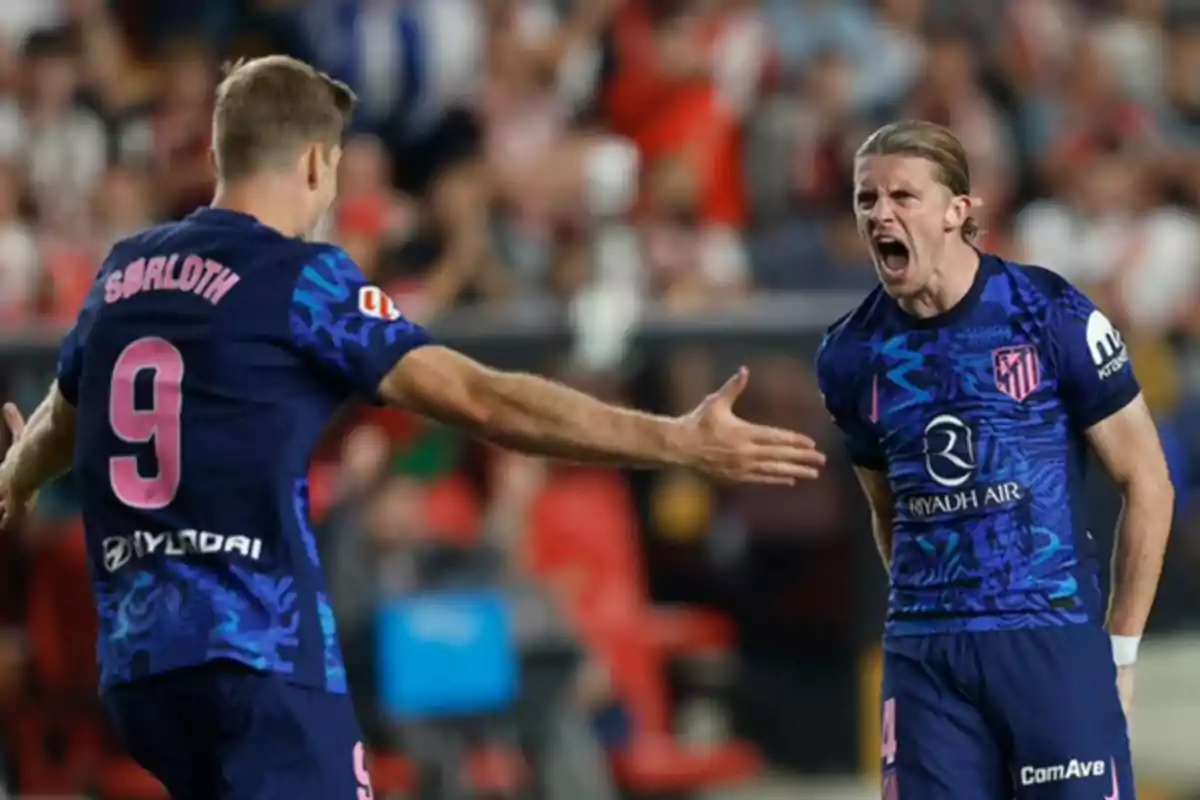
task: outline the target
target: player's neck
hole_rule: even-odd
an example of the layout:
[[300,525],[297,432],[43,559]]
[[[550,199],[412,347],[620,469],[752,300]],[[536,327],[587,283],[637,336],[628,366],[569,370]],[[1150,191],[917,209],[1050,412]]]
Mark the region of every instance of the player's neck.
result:
[[296,214],[290,210],[295,205],[294,192],[288,187],[264,179],[253,182],[218,183],[210,207],[238,212],[254,217],[260,224],[272,228],[289,237],[296,237],[304,234],[303,224],[298,223]]
[[949,246],[934,270],[933,278],[925,289],[910,297],[899,299],[898,304],[906,313],[919,318],[929,318],[948,312],[960,303],[970,292],[981,267],[981,260],[978,251],[964,241]]

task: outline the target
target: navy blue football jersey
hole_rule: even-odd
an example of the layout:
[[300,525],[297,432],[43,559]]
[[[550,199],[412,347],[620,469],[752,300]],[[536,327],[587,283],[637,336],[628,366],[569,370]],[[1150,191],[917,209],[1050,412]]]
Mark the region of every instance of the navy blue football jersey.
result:
[[308,470],[311,452],[335,410],[352,394],[375,400],[379,382],[406,353],[431,341],[426,332],[404,318],[340,248],[289,238],[238,212],[205,207],[184,220],[150,229],[113,246],[73,329],[62,344],[58,373],[60,392],[78,410],[75,463],[100,624],[98,648],[102,688],[215,659],[232,659],[322,689],[343,693],[347,686],[334,620],[308,514]]
[[895,500],[888,636],[1046,626],[1103,621],[1098,559],[1086,521],[1083,487],[1087,448],[1084,431],[1132,402],[1141,392],[1120,334],[1083,294],[1053,272],[984,255],[976,280],[966,297],[950,311],[926,320],[908,315],[880,288],[827,331],[816,360],[825,404],[843,433],[851,459],[857,466],[886,473]]

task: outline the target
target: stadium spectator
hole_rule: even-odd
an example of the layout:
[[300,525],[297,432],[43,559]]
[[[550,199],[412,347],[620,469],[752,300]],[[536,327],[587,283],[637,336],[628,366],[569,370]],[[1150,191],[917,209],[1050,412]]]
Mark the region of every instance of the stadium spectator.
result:
[[26,322],[40,287],[41,274],[38,251],[31,231],[20,215],[20,185],[15,169],[6,164],[0,167],[0,324],[10,327]]

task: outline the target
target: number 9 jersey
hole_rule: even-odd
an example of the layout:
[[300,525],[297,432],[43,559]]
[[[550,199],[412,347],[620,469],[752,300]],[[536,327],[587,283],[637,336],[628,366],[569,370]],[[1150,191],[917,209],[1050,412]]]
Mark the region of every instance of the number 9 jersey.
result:
[[238,212],[205,207],[185,220],[156,227],[114,245],[61,352],[57,374],[60,392],[77,410],[75,470],[100,622],[98,649],[102,689],[179,668],[227,658],[327,691],[346,692],[346,679],[307,505],[309,456],[335,410],[353,394],[376,402],[379,382],[406,353],[431,341],[425,330],[406,320],[338,247],[289,238]]

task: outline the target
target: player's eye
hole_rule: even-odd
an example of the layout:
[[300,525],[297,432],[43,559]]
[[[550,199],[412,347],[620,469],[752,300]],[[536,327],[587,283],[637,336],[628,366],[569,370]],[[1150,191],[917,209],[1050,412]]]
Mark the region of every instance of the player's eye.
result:
[[856,197],[856,204],[861,209],[870,209],[875,204],[876,196],[874,193],[859,193]]

